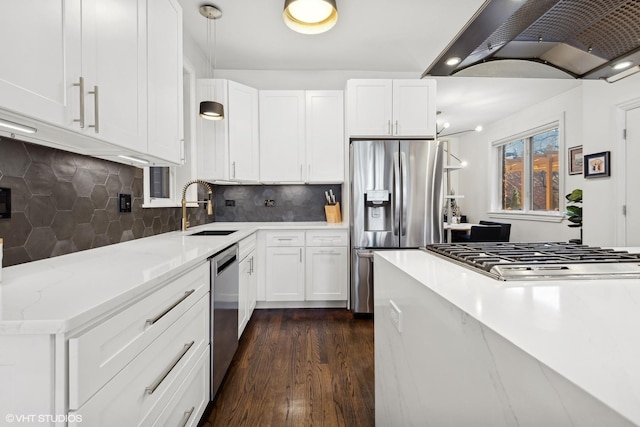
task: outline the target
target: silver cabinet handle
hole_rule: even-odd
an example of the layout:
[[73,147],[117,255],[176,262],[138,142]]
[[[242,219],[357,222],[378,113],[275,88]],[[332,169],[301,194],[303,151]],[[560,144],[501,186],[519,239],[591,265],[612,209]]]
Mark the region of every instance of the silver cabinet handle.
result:
[[302,248],[299,249],[300,263],[302,263]]
[[181,165],[184,165],[186,161],[185,154],[185,141],[184,139],[180,139],[180,159]]
[[300,181],[303,181],[303,166],[304,165],[300,164]]
[[249,273],[252,274],[254,273],[254,257],[252,256],[249,261],[250,263],[250,269]]
[[235,178],[236,176],[236,163],[234,160],[232,163],[232,178]]
[[99,90],[98,86],[94,86],[94,90],[93,91],[89,91],[88,94],[90,94],[94,95],[94,125],[89,125],[90,128],[94,128],[95,132],[95,133],[99,133]]
[[292,238],[277,238],[278,241],[291,241],[294,239]]
[[395,123],[395,134],[398,135],[398,120],[396,120]]
[[308,164],[308,170],[307,177],[306,181],[309,182],[310,182],[311,178],[311,164]]
[[79,119],[74,119],[74,122],[78,122],[81,129],[85,128],[85,111],[84,86],[85,88],[84,82],[84,78],[81,76],[78,83],[73,84],[74,87],[79,87],[79,104],[80,108],[79,115]]
[[167,377],[171,371],[180,361],[193,345],[194,345],[195,341],[191,341],[190,343],[186,343],[183,348],[177,356],[171,361],[169,365],[156,379],[151,385],[145,388],[146,394],[153,394],[163,381]]
[[184,413],[183,417],[178,424],[178,427],[185,427],[187,424],[191,416],[195,409],[195,406],[192,407],[192,408]]
[[164,310],[152,319],[147,319],[146,322],[147,325],[152,325],[154,324],[173,309],[186,299],[193,293],[195,292],[195,288],[185,292],[183,296],[179,298],[179,299]]
[[391,135],[392,133],[392,131],[391,120],[388,120],[388,134]]

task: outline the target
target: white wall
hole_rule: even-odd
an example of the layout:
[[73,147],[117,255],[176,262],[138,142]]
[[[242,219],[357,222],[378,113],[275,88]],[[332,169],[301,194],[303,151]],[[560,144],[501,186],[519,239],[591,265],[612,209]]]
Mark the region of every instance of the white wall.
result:
[[[560,188],[561,202],[561,209],[563,209],[564,195],[582,185],[582,177],[574,175],[569,177],[566,165],[566,148],[582,144],[582,87],[578,87],[490,124],[485,124],[483,132],[466,134],[460,137],[458,150],[461,158],[469,162],[468,166],[458,172],[458,193],[466,197],[460,201],[463,214],[467,215],[470,223],[489,218],[488,213],[491,209],[492,188],[495,177],[495,166],[492,162],[492,155],[491,143],[522,132],[557,120],[564,115],[564,150],[560,153],[561,171],[565,179],[564,186]],[[512,223],[511,234],[511,241],[565,241],[579,237],[578,229],[568,227],[566,221],[558,222],[548,222],[510,219],[495,219],[498,221]]]
[[623,166],[625,162],[622,135],[623,124],[617,120],[617,115],[621,110],[621,104],[640,99],[640,75],[638,74],[611,84],[601,81],[585,81],[583,95],[583,115],[584,119],[583,134],[584,154],[590,154],[605,151],[611,151],[611,178],[584,179],[583,186],[585,200],[583,206],[585,240],[588,244],[621,246],[625,240],[618,234],[623,230],[624,220],[622,213],[625,179]]

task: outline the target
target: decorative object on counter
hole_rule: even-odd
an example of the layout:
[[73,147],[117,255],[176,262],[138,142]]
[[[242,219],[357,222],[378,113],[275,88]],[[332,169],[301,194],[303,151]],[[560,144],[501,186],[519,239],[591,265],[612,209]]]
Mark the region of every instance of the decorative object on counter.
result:
[[569,173],[569,175],[575,175],[583,173],[583,149],[582,145],[568,148]]
[[[215,22],[214,25],[214,57],[213,68],[211,61],[211,50],[210,46],[211,32],[211,20],[219,19],[222,15],[221,10],[212,5],[202,5],[199,10],[201,15],[207,18],[207,41],[208,63],[208,73],[211,72],[211,79],[215,78],[215,69],[216,63],[215,50],[217,39],[215,32]],[[222,104],[215,101],[201,101],[200,106],[199,113],[201,117],[210,120],[220,120],[224,119],[224,108]]]
[[445,205],[445,217],[449,222],[449,215],[452,217],[450,222],[456,224],[460,222],[461,209],[457,203],[455,192],[452,188],[447,198],[449,199],[448,207]]
[[586,155],[584,157],[584,178],[610,177],[610,151],[607,151],[598,153]]
[[334,27],[338,19],[338,14],[335,0],[285,0],[284,6],[283,17],[285,24],[291,29],[299,33],[306,34],[319,34],[327,31]]
[[565,214],[567,220],[570,221],[569,227],[574,228],[580,228],[580,239],[573,239],[569,241],[571,242],[581,244],[582,242],[582,200],[583,194],[581,189],[574,189],[571,193],[566,195],[567,204]]
[[[182,231],[186,231],[191,223],[187,219],[187,203],[206,203],[207,215],[213,216],[213,205],[212,203],[213,191],[211,187],[207,182],[200,180],[193,180],[186,183],[183,189],[181,201],[182,214],[181,229]],[[208,196],[208,200],[186,201],[186,192],[189,186],[196,183],[201,185],[207,190]]]

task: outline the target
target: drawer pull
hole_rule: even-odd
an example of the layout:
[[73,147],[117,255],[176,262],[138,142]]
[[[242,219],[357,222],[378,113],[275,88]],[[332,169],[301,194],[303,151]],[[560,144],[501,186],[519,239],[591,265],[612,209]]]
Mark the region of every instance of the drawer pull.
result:
[[190,410],[186,411],[185,412],[182,419],[180,421],[178,425],[180,427],[185,427],[187,424],[191,416],[195,409],[195,406],[193,406]]
[[186,299],[193,293],[195,292],[195,288],[185,292],[185,294],[181,297],[178,300],[155,317],[151,319],[147,319],[146,322],[147,325],[152,325],[154,324],[173,309]]
[[174,367],[178,364],[184,355],[188,352],[190,348],[194,345],[195,341],[191,341],[190,343],[185,344],[183,348],[179,354],[171,361],[169,366],[165,369],[151,385],[145,388],[145,391],[149,394],[153,394],[158,387],[169,374]]
[[291,241],[294,239],[292,238],[277,238],[278,241]]

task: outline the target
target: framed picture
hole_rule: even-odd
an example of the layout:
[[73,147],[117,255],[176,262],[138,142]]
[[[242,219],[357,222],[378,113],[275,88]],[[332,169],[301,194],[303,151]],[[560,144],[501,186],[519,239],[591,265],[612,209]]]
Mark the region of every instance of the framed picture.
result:
[[569,175],[583,174],[583,146],[576,146],[568,148],[569,171]]
[[610,151],[586,155],[584,157],[584,177],[587,178],[606,177],[610,176]]

